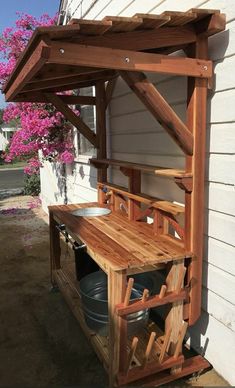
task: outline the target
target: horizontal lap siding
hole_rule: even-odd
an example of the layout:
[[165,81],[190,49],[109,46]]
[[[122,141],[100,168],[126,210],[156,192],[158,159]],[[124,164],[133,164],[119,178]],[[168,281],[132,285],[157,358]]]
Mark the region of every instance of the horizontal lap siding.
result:
[[[227,14],[228,23],[226,31],[210,38],[209,53],[214,62],[215,78],[213,89],[209,91],[207,130],[205,228],[203,282],[203,297],[202,304],[204,312],[195,327],[190,329],[193,334],[191,341],[196,348],[201,350],[205,347],[206,356],[218,372],[235,386],[234,361],[235,335],[235,285],[234,281],[235,271],[235,132],[235,80],[234,76],[235,60],[235,0],[184,0],[180,1],[170,0],[98,0],[87,14],[86,19],[101,19],[107,15],[131,16],[136,13],[159,13],[169,10],[185,11],[192,7],[219,9]],[[129,161],[171,167],[184,168],[184,159],[181,152],[162,128],[134,95],[123,81],[119,80],[115,89],[109,112],[110,138],[113,151],[111,157]],[[75,174],[68,177],[68,196],[70,200],[82,202],[96,198],[95,184],[96,180],[96,172],[88,166],[77,163]],[[155,82],[159,90],[183,120],[185,120],[186,78],[150,74],[150,79]],[[150,174],[142,174],[142,190],[152,195],[163,196],[169,200],[183,201],[183,192],[169,179],[155,177]],[[82,3],[82,9],[78,7],[80,0],[74,0],[72,12],[76,11],[73,17],[81,17],[89,8],[91,1]],[[127,186],[127,178],[116,168],[112,168],[110,172],[113,182]]]

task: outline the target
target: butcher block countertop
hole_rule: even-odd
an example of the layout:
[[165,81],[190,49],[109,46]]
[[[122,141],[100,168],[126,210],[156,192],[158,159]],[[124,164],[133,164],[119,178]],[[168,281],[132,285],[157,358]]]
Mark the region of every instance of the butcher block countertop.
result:
[[136,221],[129,221],[123,214],[116,212],[112,212],[108,215],[95,217],[80,217],[74,216],[71,212],[80,208],[95,206],[100,207],[99,203],[87,203],[83,204],[59,205],[49,207],[50,214],[57,223],[65,225],[68,232],[76,241],[80,241],[86,244],[88,253],[106,273],[110,268],[115,271],[129,270],[130,273],[140,272],[147,269],[158,269],[164,266],[165,263],[179,259],[192,257],[191,253],[186,251],[183,247],[172,238],[168,236],[157,236],[153,233],[152,226],[144,222]]

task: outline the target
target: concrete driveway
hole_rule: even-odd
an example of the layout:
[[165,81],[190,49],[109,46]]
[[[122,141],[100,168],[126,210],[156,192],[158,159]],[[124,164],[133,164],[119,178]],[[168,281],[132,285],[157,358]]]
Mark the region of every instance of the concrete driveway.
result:
[[4,190],[17,189],[21,188],[25,185],[23,185],[24,173],[22,168],[19,168],[15,169],[0,169],[0,190]]

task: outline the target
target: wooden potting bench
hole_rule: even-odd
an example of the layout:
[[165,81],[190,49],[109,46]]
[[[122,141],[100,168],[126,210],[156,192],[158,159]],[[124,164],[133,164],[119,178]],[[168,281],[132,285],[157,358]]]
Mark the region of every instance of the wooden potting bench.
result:
[[[4,89],[7,101],[50,102],[97,148],[97,158],[91,160],[91,164],[98,169],[98,203],[50,206],[51,273],[52,283],[58,285],[109,374],[110,385],[128,385],[157,386],[208,367],[208,363],[200,356],[185,358],[183,343],[187,328],[195,323],[200,316],[201,306],[204,200],[204,184],[207,90],[212,84],[212,63],[208,58],[208,37],[225,30],[225,15],[216,10],[192,9],[186,12],[165,12],[160,15],[136,14],[132,18],[106,17],[101,21],[73,20],[66,26],[41,27],[36,30]],[[124,80],[151,113],[175,141],[185,154],[185,166],[183,170],[131,163],[107,158],[106,141],[105,115],[118,75]],[[108,277],[109,337],[102,337],[89,330],[84,320],[78,282],[76,278],[73,264],[60,261],[60,232],[57,227],[63,223],[70,239],[85,244],[87,251]],[[187,105],[187,119],[185,123],[180,119],[143,72],[152,72],[186,76],[188,80]],[[185,193],[185,207],[143,194],[141,186],[141,172],[147,172],[173,180]],[[146,328],[132,338],[128,338],[126,316],[130,313],[163,305],[169,306],[162,331],[152,320]],[[141,300],[129,301],[134,279],[130,275],[148,271],[162,271],[165,277],[158,294],[152,295],[145,289]],[[96,105],[96,134],[70,108],[72,104]],[[70,211],[86,206],[109,207],[112,211],[110,215],[97,217],[75,217]],[[119,168],[128,179],[128,187],[121,187],[107,181],[107,171],[109,167]],[[96,97],[56,94],[65,91],[93,85],[96,91]],[[169,56],[180,49],[184,51],[185,57]],[[152,217],[153,224],[146,223],[147,217]],[[179,215],[184,217],[183,227],[179,220]]]

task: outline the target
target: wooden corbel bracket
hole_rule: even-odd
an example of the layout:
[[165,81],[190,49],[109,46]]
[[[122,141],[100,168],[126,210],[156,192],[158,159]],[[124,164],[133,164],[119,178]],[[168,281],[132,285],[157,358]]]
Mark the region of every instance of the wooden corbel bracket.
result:
[[178,187],[188,193],[191,193],[193,189],[193,178],[191,177],[175,177],[174,180]]

